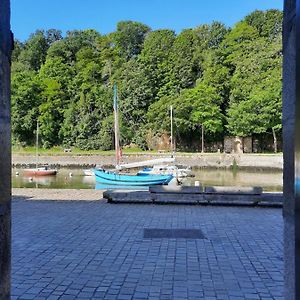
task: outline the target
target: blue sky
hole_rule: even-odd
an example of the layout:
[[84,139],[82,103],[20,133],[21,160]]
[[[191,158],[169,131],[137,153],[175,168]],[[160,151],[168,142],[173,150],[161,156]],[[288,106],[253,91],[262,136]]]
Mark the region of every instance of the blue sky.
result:
[[174,29],[177,33],[186,28],[195,27],[204,23],[209,23],[215,20],[220,21],[229,26],[231,26],[240,20],[246,15],[256,9],[263,10],[273,8],[282,9],[284,0],[169,0],[59,0],[11,0],[11,26],[16,38],[23,41],[27,39],[31,33],[38,29],[47,29],[52,28],[59,29],[63,31],[77,29],[95,29],[104,35],[115,30],[117,22],[123,20],[132,20],[145,23],[153,29],[165,28]]

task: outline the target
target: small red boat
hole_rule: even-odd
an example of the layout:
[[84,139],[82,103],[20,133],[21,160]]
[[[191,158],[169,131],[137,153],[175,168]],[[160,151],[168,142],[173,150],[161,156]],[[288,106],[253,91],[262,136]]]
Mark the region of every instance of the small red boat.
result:
[[39,168],[25,169],[24,171],[24,175],[27,176],[46,176],[55,175],[57,174],[57,170],[53,169],[49,169],[48,167],[37,167]]

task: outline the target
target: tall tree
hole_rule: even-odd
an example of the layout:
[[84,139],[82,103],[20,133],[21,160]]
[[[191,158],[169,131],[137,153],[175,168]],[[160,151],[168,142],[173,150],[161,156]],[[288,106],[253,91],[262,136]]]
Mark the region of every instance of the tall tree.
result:
[[42,99],[41,95],[43,90],[42,82],[40,81],[38,76],[32,71],[24,71],[13,74],[12,81],[11,85],[12,89],[11,99],[12,103],[12,134],[14,142],[19,143],[25,146],[34,144],[34,132],[36,128],[36,122],[39,115],[39,107],[42,103]]
[[114,35],[115,37],[116,45],[118,48],[121,56],[122,56],[127,60],[137,56],[141,51],[143,46],[144,40],[147,34],[151,29],[146,25],[139,22],[129,21],[122,21],[117,24],[117,30]]

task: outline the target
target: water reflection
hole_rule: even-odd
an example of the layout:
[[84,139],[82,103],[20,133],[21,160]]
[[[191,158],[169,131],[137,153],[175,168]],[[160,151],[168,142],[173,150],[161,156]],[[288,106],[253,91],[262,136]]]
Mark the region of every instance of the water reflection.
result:
[[89,185],[95,185],[95,176],[83,176],[82,182]]
[[[282,172],[276,171],[249,171],[239,170],[234,172],[230,170],[222,169],[199,169],[193,171],[196,177],[183,180],[183,185],[194,185],[195,181],[199,181],[201,185],[206,186],[261,186],[266,191],[282,191]],[[23,176],[23,169],[13,169],[12,176],[12,187],[47,188],[59,188],[82,189],[107,189],[120,188],[124,189],[124,187],[107,186],[96,184],[94,176],[83,176],[83,168],[70,169],[64,168],[60,168],[56,176],[34,177],[27,177]],[[137,189],[137,187],[131,187],[129,188]],[[17,172],[20,175],[16,175]]]
[[79,189],[95,189],[95,181],[93,177],[89,178],[83,175],[82,169],[71,169],[63,168],[59,169],[56,176],[33,176],[29,177],[24,174],[22,169],[18,169],[14,168],[12,171],[12,186],[16,188],[51,188]]
[[24,182],[29,183],[33,183],[37,186],[42,186],[47,187],[45,186],[50,186],[52,182],[56,181],[55,180],[54,176],[33,176],[31,177],[26,176],[22,177]]
[[223,169],[200,169],[195,171],[194,170],[195,178],[185,180],[184,183],[186,185],[194,185],[195,180],[199,181],[203,186],[260,186],[266,191],[282,191],[283,181],[282,172],[273,170],[262,170],[256,171],[242,170],[234,171]]

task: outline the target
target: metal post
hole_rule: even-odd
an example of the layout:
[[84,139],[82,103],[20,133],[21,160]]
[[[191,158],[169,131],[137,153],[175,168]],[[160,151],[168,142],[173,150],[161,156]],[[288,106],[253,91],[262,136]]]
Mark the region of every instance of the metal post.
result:
[[10,62],[12,46],[12,37],[10,29],[10,0],[0,0],[0,154],[0,230],[0,299],[10,299],[10,287],[11,257],[11,170],[10,117]]

